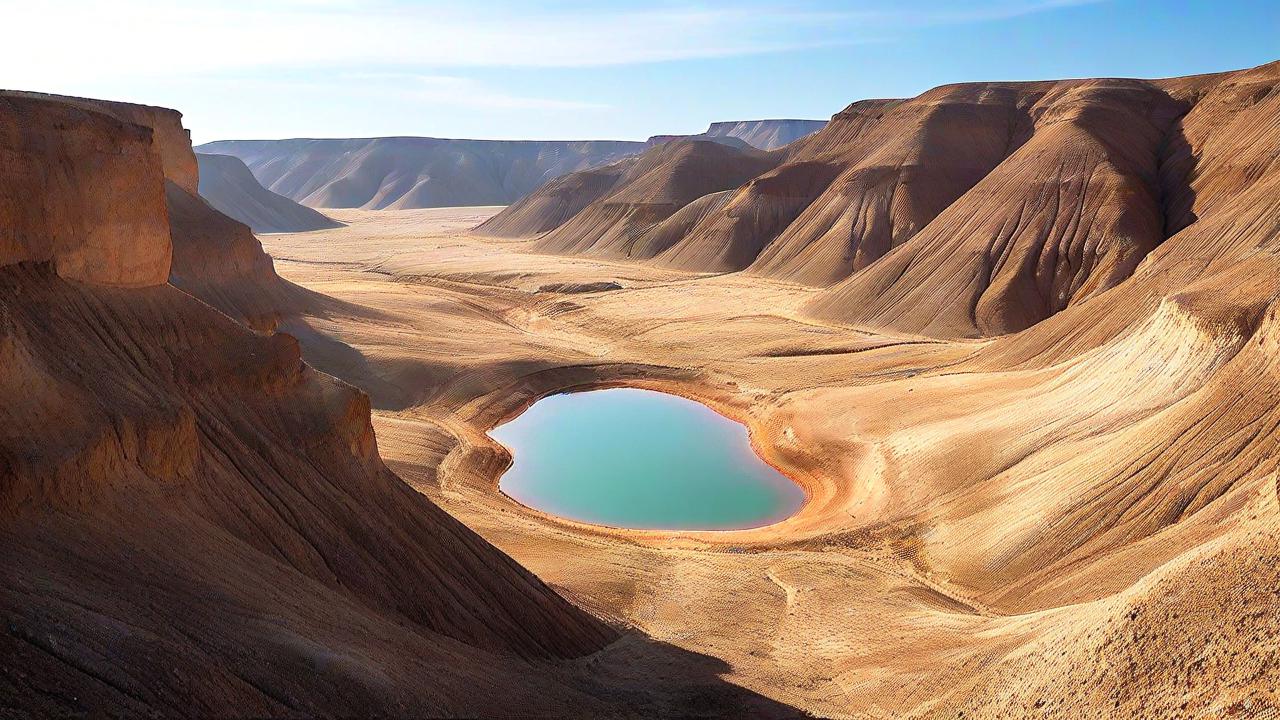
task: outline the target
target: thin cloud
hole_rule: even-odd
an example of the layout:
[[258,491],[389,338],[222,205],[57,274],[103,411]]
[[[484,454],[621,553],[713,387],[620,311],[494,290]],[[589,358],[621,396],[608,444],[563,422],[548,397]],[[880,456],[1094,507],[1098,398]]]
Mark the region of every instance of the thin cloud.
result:
[[706,4],[667,4],[656,7],[532,7],[532,2],[483,7],[469,3],[318,0],[233,1],[199,6],[155,0],[67,0],[58,3],[0,2],[9,32],[0,47],[0,84],[36,86],[103,77],[173,77],[249,70],[372,67],[441,68],[488,67],[575,67],[621,65],[746,55],[871,42],[913,26],[998,19],[1045,11],[1089,0],[1034,0],[981,2],[956,11],[951,3],[917,5],[908,10],[863,5],[853,12],[831,11],[818,4],[780,11],[748,3],[720,9]]

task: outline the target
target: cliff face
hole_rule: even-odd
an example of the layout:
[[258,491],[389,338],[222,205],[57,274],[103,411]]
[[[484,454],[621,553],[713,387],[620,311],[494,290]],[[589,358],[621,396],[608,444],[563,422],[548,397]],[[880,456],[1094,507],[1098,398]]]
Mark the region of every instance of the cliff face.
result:
[[0,91],[3,95],[45,99],[107,114],[129,123],[152,129],[155,150],[159,156],[164,176],[189,193],[196,194],[198,183],[198,170],[195,158],[191,151],[190,133],[182,126],[182,114],[175,110],[154,106],[22,91]]
[[[82,282],[129,287],[163,284],[169,275],[170,243],[164,200],[163,180],[150,130],[89,110],[72,108],[35,97],[0,94],[0,249],[0,262],[7,265],[25,261],[49,261],[61,277]],[[129,243],[117,242],[120,237],[133,238]]]
[[[167,215],[172,248],[169,281],[246,325],[260,330],[271,330],[284,315],[296,312],[310,299],[310,294],[277,276],[271,259],[249,227],[215,210],[198,195],[198,164],[187,132],[181,125],[181,113],[168,109],[128,103],[22,92],[3,92],[0,97],[35,99],[110,116],[121,122],[150,129],[151,149],[161,170],[161,200],[167,210],[156,213],[155,208],[144,203],[130,211],[154,221]],[[106,212],[124,214],[118,208],[142,198],[126,191],[114,197]],[[76,180],[68,185],[70,195],[79,197],[91,187]],[[113,221],[93,223],[96,228],[109,229]],[[104,182],[109,185],[118,176],[104,173]],[[117,242],[107,242],[115,247],[129,247]]]
[[[153,149],[150,130],[84,109],[84,103],[0,96],[0,217],[13,231],[0,255],[0,427],[0,518],[0,656],[0,704],[6,711],[48,716],[87,713],[214,715],[492,714],[516,706],[542,715],[597,704],[513,658],[562,658],[592,652],[614,635],[400,481],[380,462],[364,394],[305,365],[292,336],[258,334],[169,285],[164,163]],[[222,271],[237,278],[267,276],[271,266],[233,240],[216,253],[188,260],[183,282],[217,286]],[[188,238],[202,232],[222,243],[219,229],[200,222],[218,215],[171,180],[167,206]],[[213,247],[210,243],[175,243],[176,248]]]
[[299,232],[338,227],[342,225],[312,209],[263,188],[241,160],[235,157],[223,155],[196,154],[200,170],[199,192],[202,198],[216,210],[250,227],[255,233]]
[[[1277,64],[1252,70],[1171,80],[1083,80],[1025,83],[975,83],[940,87],[909,100],[871,100],[853,104],[821,130],[779,149],[776,166],[736,187],[715,187],[659,232],[664,248],[651,261],[688,270],[748,273],[829,288],[809,306],[811,314],[824,319],[942,337],[999,335],[1019,331],[1114,287],[1133,274],[1148,254],[1173,234],[1225,205],[1230,197],[1271,168],[1256,166],[1248,176],[1238,167],[1243,132],[1223,107],[1270,98]],[[570,176],[500,213],[478,230],[500,229],[505,236],[545,233],[537,246],[548,252],[583,253],[592,245],[549,241],[585,220],[600,192],[592,188],[586,199],[567,196],[567,188],[598,186]],[[1266,144],[1276,117],[1254,109],[1253,141]],[[636,178],[620,176],[607,192],[620,196]],[[1211,171],[1226,179],[1208,183],[1202,178]],[[578,216],[560,219],[581,205]]]

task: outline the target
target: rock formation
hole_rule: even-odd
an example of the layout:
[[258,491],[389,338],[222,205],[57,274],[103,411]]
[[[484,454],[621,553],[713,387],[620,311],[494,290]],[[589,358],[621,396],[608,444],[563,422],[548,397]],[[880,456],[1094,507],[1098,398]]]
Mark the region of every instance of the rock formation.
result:
[[[149,131],[94,112],[25,95],[0,94],[0,154],[5,179],[0,196],[0,261],[7,265],[25,262],[50,262],[58,276],[80,282],[127,287],[152,285],[165,282],[169,273],[171,248],[163,194],[164,179]],[[60,134],[46,130],[74,126]],[[131,237],[131,243],[119,242],[120,237]]]
[[199,192],[201,197],[216,210],[248,226],[255,232],[302,232],[337,227],[341,224],[312,209],[263,188],[240,159],[228,155],[196,154],[200,171]]
[[292,336],[257,334],[169,284],[167,205],[175,223],[175,269],[184,246],[210,253],[189,260],[182,280],[202,288],[206,269],[219,274],[231,262],[240,276],[262,272],[256,258],[235,255],[242,242],[215,237],[243,225],[203,226],[200,220],[219,216],[175,180],[164,181],[165,134],[124,120],[118,106],[0,95],[0,218],[6,228],[0,255],[0,419],[8,430],[0,433],[0,636],[0,708],[44,716],[89,713],[191,715],[489,714],[514,707],[540,714],[598,703],[517,659],[566,658],[594,651],[615,636],[612,630],[578,610],[390,473],[378,457],[364,394],[305,365]]
[[[65,106],[90,110],[152,130],[151,150],[158,158],[163,174],[163,199],[166,206],[172,249],[169,281],[232,317],[256,329],[271,330],[282,316],[296,311],[315,298],[313,294],[279,278],[271,260],[249,227],[215,210],[198,195],[198,163],[178,111],[128,103],[33,93],[2,91],[0,97],[44,99]],[[114,196],[109,212],[116,212],[115,204],[125,204],[125,194]],[[141,209],[153,220],[163,215],[144,205]],[[76,184],[69,191],[84,194],[86,185]],[[134,202],[143,203],[150,195],[139,194]],[[112,247],[132,248],[114,241]]]
[[694,201],[735,186],[777,163],[775,155],[704,140],[680,140],[662,144],[638,157],[554,181],[476,229],[479,234],[515,236],[534,234],[538,229],[552,226],[554,218],[569,218],[539,238],[535,247],[543,252],[597,255],[607,257],[644,259],[660,257],[667,251],[673,234],[668,223],[684,228],[690,219],[677,213]]
[[[876,100],[854,103],[823,129],[781,149],[776,166],[735,188],[715,187],[660,233],[662,252],[632,256],[683,269],[720,272],[732,270],[830,288],[810,305],[813,314],[824,319],[942,337],[999,335],[1021,330],[1112,287],[1131,275],[1148,253],[1189,222],[1187,204],[1200,196],[1187,188],[1188,176],[1227,161],[1225,155],[1189,155],[1185,119],[1204,114],[1246,77],[1276,73],[1274,64],[1253,71],[1168,80],[1090,80],[1020,83],[974,83],[941,87],[909,100]],[[552,240],[582,223],[598,226],[600,218],[585,216],[596,197],[597,176],[567,177],[532,194],[477,229],[508,237],[544,234],[536,246],[545,252],[580,253],[590,246]],[[624,195],[633,176],[619,177],[609,192]],[[1213,149],[1213,131],[1205,129],[1203,142]]]

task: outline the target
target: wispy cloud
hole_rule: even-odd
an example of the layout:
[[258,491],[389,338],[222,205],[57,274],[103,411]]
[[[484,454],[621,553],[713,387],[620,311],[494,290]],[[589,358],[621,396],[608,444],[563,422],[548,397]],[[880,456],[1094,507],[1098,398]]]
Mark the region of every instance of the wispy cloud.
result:
[[976,22],[1045,11],[1091,0],[984,0],[957,9],[954,3],[926,0],[903,9],[884,0],[858,3],[852,10],[819,3],[787,7],[741,2],[723,6],[706,3],[651,2],[643,5],[609,3],[423,2],[380,0],[238,0],[201,4],[151,0],[65,0],[55,3],[0,0],[0,11],[9,32],[0,47],[0,82],[29,85],[89,76],[181,77],[188,74],[275,68],[411,67],[416,68],[604,66],[745,55],[866,42],[918,25]]

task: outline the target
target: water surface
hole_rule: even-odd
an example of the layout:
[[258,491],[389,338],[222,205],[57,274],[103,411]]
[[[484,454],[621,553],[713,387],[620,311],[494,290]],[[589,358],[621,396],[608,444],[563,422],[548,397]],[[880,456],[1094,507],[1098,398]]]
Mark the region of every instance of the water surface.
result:
[[512,451],[514,464],[500,479],[501,490],[523,504],[556,515],[585,522],[626,528],[707,530],[757,527],[786,519],[803,503],[803,493],[797,485],[760,459],[750,447],[746,428],[697,402],[658,392],[634,389],[609,389],[550,396],[537,402],[517,418],[492,430],[490,435]]

